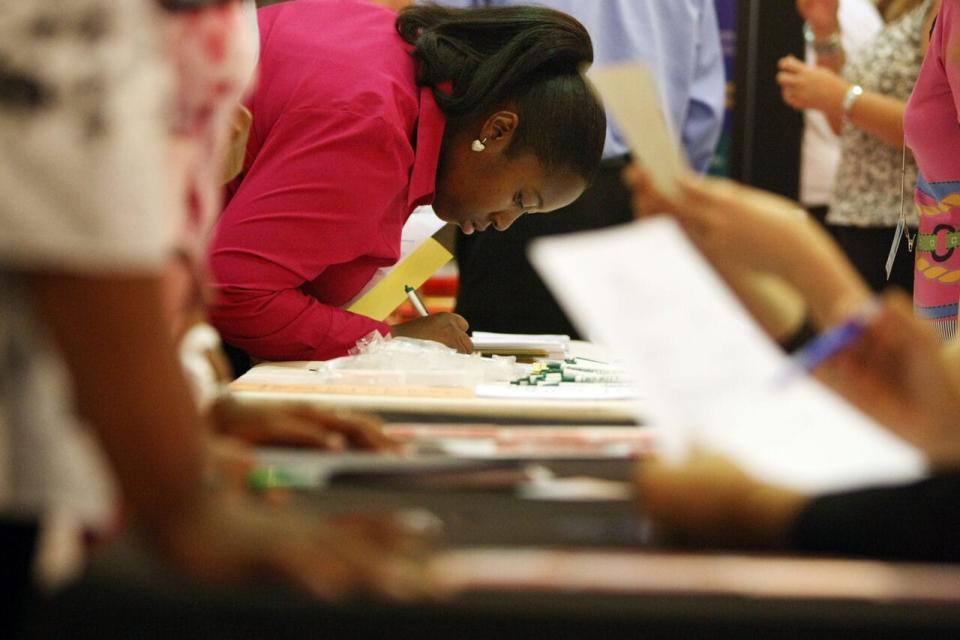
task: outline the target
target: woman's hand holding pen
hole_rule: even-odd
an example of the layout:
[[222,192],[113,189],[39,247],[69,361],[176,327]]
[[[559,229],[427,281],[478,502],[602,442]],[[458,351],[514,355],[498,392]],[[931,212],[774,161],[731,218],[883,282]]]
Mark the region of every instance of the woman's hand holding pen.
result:
[[433,315],[418,318],[391,326],[391,335],[395,337],[405,337],[436,341],[455,349],[461,353],[473,353],[473,344],[466,332],[470,326],[462,316],[452,313],[438,313]]
[[855,342],[823,364],[817,372],[819,377],[849,401],[921,450],[933,466],[957,466],[960,462],[960,426],[957,421],[960,410],[960,374],[955,361],[946,358],[942,346],[929,327],[914,316],[910,299],[901,292],[893,290],[886,293],[881,310],[866,326],[862,334]]

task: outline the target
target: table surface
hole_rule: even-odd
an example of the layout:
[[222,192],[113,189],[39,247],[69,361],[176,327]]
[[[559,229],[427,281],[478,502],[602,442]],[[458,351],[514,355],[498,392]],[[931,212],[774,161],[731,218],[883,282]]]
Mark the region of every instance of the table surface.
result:
[[[960,566],[920,565],[678,549],[656,542],[639,506],[628,498],[585,501],[526,499],[509,490],[431,490],[345,483],[295,495],[295,506],[324,515],[392,513],[401,510],[426,510],[442,522],[442,532],[427,562],[454,592],[446,601],[408,604],[359,599],[332,607],[285,587],[267,583],[230,587],[197,584],[166,571],[130,537],[100,552],[81,581],[37,603],[26,621],[27,637],[44,638],[325,638],[329,637],[380,638],[395,634],[454,638],[547,637],[714,638],[794,638],[843,635],[845,640],[905,637],[960,638]],[[312,387],[307,363],[267,364],[240,378],[234,392],[241,399],[276,402],[307,401],[320,406],[369,410],[410,421],[443,422],[466,417],[496,424],[636,425],[642,409],[636,401],[543,401],[479,398],[453,391],[407,397],[385,393],[333,393]],[[538,461],[560,477],[588,477],[620,482],[628,478],[634,461],[621,459]],[[279,373],[280,384],[269,386],[270,373]],[[586,354],[593,345],[579,344],[579,353]]]
[[[960,566],[902,565],[888,563],[684,550],[655,545],[641,509],[631,499],[585,500],[527,500],[510,491],[435,490],[344,483],[296,495],[298,506],[327,515],[427,510],[442,522],[442,533],[429,562],[457,593],[444,602],[401,604],[361,599],[330,607],[284,587],[265,583],[231,588],[195,584],[161,569],[136,543],[126,540],[100,554],[83,580],[52,598],[54,607],[41,603],[28,619],[28,637],[264,638],[343,637],[380,638],[398,633],[429,637],[482,638],[528,636],[532,637],[729,638],[795,638],[843,634],[846,640],[903,637],[960,638]],[[408,422],[445,422],[466,417],[492,424],[637,424],[638,403],[623,400],[541,402],[448,395],[406,397],[387,394],[331,393],[316,389],[249,387],[273,367],[309,382],[307,363],[263,364],[240,379],[236,397],[257,401],[308,401],[319,406],[371,410]],[[586,476],[612,481],[628,478],[633,460],[621,459],[539,461],[560,477]]]
[[[960,637],[960,566],[902,565],[878,562],[688,551],[651,546],[648,527],[632,501],[562,502],[523,500],[506,491],[422,491],[346,484],[296,495],[299,507],[325,514],[390,512],[399,509],[427,509],[443,522],[444,531],[431,562],[442,569],[446,584],[463,589],[444,602],[399,604],[360,599],[331,608],[281,586],[262,584],[233,589],[197,585],[160,570],[135,544],[120,544],[100,555],[85,580],[54,597],[55,608],[38,609],[29,620],[30,637],[244,638],[356,637],[380,638],[398,633],[462,638],[607,636],[645,638],[718,637],[802,638],[818,634],[875,640],[886,637]],[[629,460],[550,464],[556,475],[622,478],[630,466]]]
[[[260,363],[230,385],[231,393],[240,400],[264,402],[308,402],[320,408],[361,410],[377,413],[392,421],[449,421],[453,419],[494,420],[501,424],[568,424],[635,425],[643,422],[641,400],[614,397],[601,399],[513,398],[475,397],[473,389],[457,387],[392,387],[384,385],[341,385],[319,384],[309,361],[279,363]],[[604,351],[595,345],[580,341],[572,341],[571,355],[602,360],[606,358]]]

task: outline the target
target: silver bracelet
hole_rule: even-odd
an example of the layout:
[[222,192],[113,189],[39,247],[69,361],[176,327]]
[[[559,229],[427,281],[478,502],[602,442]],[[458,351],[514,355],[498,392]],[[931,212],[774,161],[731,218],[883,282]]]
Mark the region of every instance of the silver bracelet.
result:
[[809,22],[804,22],[803,27],[803,33],[805,42],[811,46],[816,54],[822,56],[830,56],[838,54],[842,51],[842,41],[840,32],[836,31],[829,35],[826,39],[820,40],[816,39],[814,32]]
[[855,104],[864,91],[861,85],[854,84],[850,86],[845,95],[842,104],[842,114],[844,121],[848,121],[851,112]]

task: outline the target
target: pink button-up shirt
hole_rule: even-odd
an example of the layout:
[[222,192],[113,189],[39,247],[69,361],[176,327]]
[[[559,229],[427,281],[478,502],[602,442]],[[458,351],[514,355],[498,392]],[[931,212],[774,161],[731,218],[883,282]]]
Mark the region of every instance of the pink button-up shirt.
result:
[[227,203],[211,243],[210,263],[214,292],[210,318],[227,341],[257,357],[272,360],[325,359],[344,355],[358,339],[373,331],[388,332],[387,325],[340,308],[357,294],[378,269],[399,259],[401,230],[414,207],[432,202],[445,120],[429,89],[417,87],[413,49],[396,34],[394,12],[370,4],[343,0],[304,0],[272,6],[259,11],[261,38],[260,83],[250,101],[253,122],[243,174],[227,188]]

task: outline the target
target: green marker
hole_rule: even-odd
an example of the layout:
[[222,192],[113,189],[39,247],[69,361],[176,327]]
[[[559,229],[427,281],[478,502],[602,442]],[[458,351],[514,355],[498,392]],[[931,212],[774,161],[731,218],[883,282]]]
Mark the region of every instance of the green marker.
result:
[[253,469],[248,476],[247,482],[250,489],[257,492],[263,492],[273,489],[311,489],[316,488],[317,484],[305,475],[296,473],[280,466],[261,466]]
[[425,305],[417,293],[416,289],[409,285],[405,285],[404,289],[409,300],[414,308],[421,317],[427,317],[429,313]]

